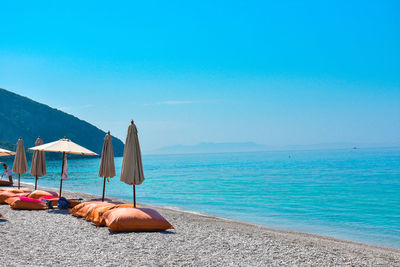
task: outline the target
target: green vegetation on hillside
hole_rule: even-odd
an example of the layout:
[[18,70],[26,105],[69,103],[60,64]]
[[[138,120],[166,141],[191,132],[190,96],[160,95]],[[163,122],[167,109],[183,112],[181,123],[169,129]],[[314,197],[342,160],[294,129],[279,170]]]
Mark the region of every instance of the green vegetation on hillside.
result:
[[[15,146],[19,137],[23,138],[26,149],[33,146],[38,136],[41,136],[42,140],[46,143],[58,140],[65,136],[69,139],[101,155],[105,132],[90,124],[71,115],[43,104],[34,101],[30,99],[0,88],[0,147],[7,149],[15,150]],[[113,136],[114,156],[122,156],[124,147],[122,141]],[[58,153],[46,153],[46,157],[59,157]]]

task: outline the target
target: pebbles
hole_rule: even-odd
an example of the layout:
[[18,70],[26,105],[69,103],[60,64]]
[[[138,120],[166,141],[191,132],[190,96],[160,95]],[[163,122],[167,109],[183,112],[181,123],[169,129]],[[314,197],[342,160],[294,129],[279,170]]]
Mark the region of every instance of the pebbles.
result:
[[[400,266],[400,250],[378,247],[308,234],[273,230],[248,224],[155,207],[176,229],[176,231],[131,233],[111,233],[106,226],[100,228],[82,219],[77,219],[64,210],[28,211],[11,210],[8,205],[0,205],[0,212],[7,220],[0,220],[0,266],[43,266],[48,265],[77,266],[218,266],[315,265],[333,266],[337,265],[360,266]],[[87,200],[96,196],[80,193],[64,192],[67,197],[81,197]]]

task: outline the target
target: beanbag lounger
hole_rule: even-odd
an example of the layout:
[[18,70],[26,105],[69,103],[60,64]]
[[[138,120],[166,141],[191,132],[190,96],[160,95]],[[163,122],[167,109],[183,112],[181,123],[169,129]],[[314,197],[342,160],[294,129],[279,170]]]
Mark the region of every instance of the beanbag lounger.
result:
[[7,204],[11,206],[11,205],[15,200],[19,199],[19,196],[15,195],[17,196],[8,197],[8,198],[4,200],[4,204]]
[[69,208],[73,208],[79,204],[81,204],[81,201],[76,199],[67,199],[67,200],[69,203]]
[[57,198],[58,194],[59,193],[54,192],[51,192],[39,190],[36,190],[32,192],[28,195],[28,197],[38,199],[44,196],[56,196]]
[[91,210],[93,208],[98,206],[113,205],[113,204],[107,202],[91,201],[89,202],[84,202],[77,205],[74,208],[70,209],[70,213],[74,216],[79,217],[86,217],[87,215]]
[[[15,197],[20,196],[16,193],[15,193],[8,191],[4,191],[0,192],[0,204],[6,204],[5,200],[9,198],[10,197]],[[22,194],[24,193],[19,193]]]
[[106,224],[112,232],[125,232],[148,231],[164,231],[168,229],[174,229],[172,225],[162,216],[155,210],[147,208],[115,208],[103,214],[104,219]]
[[105,206],[101,206],[93,208],[86,217],[86,220],[91,221],[97,226],[106,226],[105,221],[103,217],[103,214],[108,211],[115,208],[131,208],[134,206],[131,204],[117,204],[119,205],[112,204],[114,205]]
[[14,188],[4,188],[6,189],[2,189],[1,188],[0,193],[5,192],[20,193],[28,193],[33,192],[29,189],[25,188],[20,189]]
[[5,180],[0,180],[0,186],[11,186],[14,184],[12,182]]
[[18,193],[20,194],[15,194],[17,195],[9,197],[3,201],[5,202],[5,203],[11,206],[11,205],[17,198],[18,200],[20,196],[27,196],[28,193]]
[[[90,213],[91,208],[98,205],[103,206],[106,204],[123,204],[123,203],[118,201],[114,201],[110,200],[111,201],[104,201],[106,202],[98,201],[91,201],[80,203],[79,203],[72,208],[71,210],[70,208],[70,212],[73,216],[80,217],[86,217],[88,213],[89,211]],[[80,210],[84,208],[86,208],[84,210],[80,211]],[[88,205],[90,205],[89,207],[85,207]]]
[[48,209],[48,208],[45,203],[38,199],[34,199],[34,198],[20,196],[19,199],[17,199],[10,205],[12,209],[19,210],[43,210]]
[[76,213],[82,208],[86,205],[90,203],[95,203],[93,202],[83,202],[79,204],[69,210],[70,214],[71,213],[74,217]]
[[22,190],[24,194],[25,193],[30,193],[33,191],[31,189],[27,188],[23,188],[19,189],[15,189],[18,190]]
[[74,216],[76,215],[74,214],[85,205],[88,203],[93,203],[91,202],[83,202],[79,204],[69,210],[70,213]]
[[33,191],[27,188],[23,188],[19,189],[15,188],[1,188],[0,191],[0,193],[6,191],[16,193],[29,193]]
[[76,212],[75,215],[77,217],[82,217],[86,218],[87,216],[91,211],[93,209],[97,207],[109,206],[113,206],[114,204],[109,203],[105,202],[94,202],[85,205]]
[[16,196],[16,194],[8,191],[1,191],[0,194],[0,204],[6,204],[5,201],[8,198],[14,196]]

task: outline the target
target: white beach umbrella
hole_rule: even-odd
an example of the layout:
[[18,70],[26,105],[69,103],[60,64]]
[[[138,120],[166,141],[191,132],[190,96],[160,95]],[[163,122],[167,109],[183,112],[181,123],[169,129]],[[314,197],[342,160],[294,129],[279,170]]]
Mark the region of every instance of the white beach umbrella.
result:
[[[33,154],[30,173],[34,176],[35,176],[35,190],[37,189],[37,185],[38,177],[40,177],[46,174],[46,167],[45,152],[43,151],[35,150]],[[39,136],[35,142],[35,146],[39,146],[43,144],[43,142],[40,136]]]
[[124,150],[123,159],[120,180],[129,185],[133,185],[133,202],[135,208],[136,206],[136,198],[135,185],[141,184],[145,180],[143,170],[142,160],[140,146],[138,138],[137,129],[132,119],[132,121],[128,129]]
[[53,142],[30,148],[28,149],[32,150],[37,151],[56,152],[63,153],[63,158],[61,175],[60,184],[60,191],[59,196],[61,197],[63,179],[62,179],[64,167],[64,163],[66,158],[66,154],[92,155],[96,156],[97,154],[73,142],[65,137],[64,138]]
[[17,174],[18,174],[18,190],[20,187],[20,175],[26,173],[28,170],[28,166],[25,152],[24,143],[21,137],[18,141],[17,144],[17,148],[12,171]]
[[0,148],[0,156],[8,156],[15,155],[15,152],[10,151],[5,149]]
[[65,137],[65,138],[52,142],[38,146],[30,148],[28,149],[32,150],[36,150],[50,152],[55,152],[72,154],[87,155],[99,155],[73,142]]
[[112,140],[112,138],[109,130],[106,136],[105,135],[104,142],[101,157],[101,159],[98,176],[104,178],[103,187],[102,201],[104,201],[105,192],[106,180],[106,179],[114,177],[116,175],[114,159]]

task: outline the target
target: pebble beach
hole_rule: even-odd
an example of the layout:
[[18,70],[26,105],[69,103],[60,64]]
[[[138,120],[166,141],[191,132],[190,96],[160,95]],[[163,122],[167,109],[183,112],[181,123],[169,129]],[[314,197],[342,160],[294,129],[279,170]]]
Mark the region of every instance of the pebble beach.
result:
[[[107,227],[97,227],[90,222],[74,217],[66,210],[25,211],[19,210],[11,210],[8,205],[0,205],[0,212],[4,217],[0,222],[0,266],[47,266],[51,265],[66,266],[260,266],[277,266],[287,265],[306,266],[314,265],[335,266],[400,266],[400,250],[375,246],[304,233],[275,230],[260,226],[209,216],[147,205],[140,203],[141,207],[148,207],[158,210],[176,229],[162,232],[118,233],[110,232]],[[80,198],[87,200],[100,197],[95,195],[65,191],[64,196],[68,198]],[[39,187],[43,190],[57,191],[56,189]],[[24,183],[24,187],[33,188]]]

